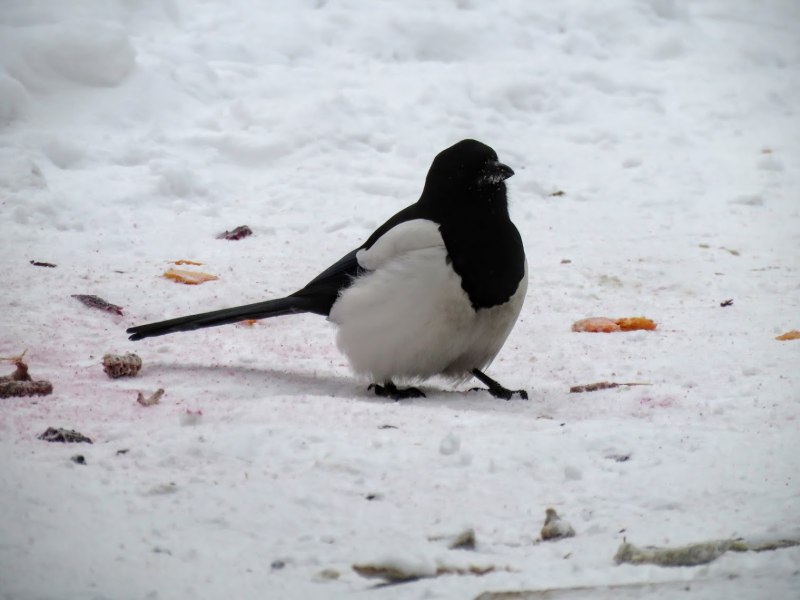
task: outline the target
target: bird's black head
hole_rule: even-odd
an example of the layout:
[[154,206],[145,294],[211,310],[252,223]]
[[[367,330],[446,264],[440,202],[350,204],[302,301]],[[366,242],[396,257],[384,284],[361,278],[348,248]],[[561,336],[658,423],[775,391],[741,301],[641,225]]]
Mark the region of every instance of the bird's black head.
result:
[[442,151],[436,156],[428,172],[422,200],[441,202],[445,198],[458,202],[474,198],[479,198],[489,201],[500,198],[504,203],[506,198],[504,181],[515,173],[512,169],[499,161],[496,152],[490,147],[476,140],[465,139]]

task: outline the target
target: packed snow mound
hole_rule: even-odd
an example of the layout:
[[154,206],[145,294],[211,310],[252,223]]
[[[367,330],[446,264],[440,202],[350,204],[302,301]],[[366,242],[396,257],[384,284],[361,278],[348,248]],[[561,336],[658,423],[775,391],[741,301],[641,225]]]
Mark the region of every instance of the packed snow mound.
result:
[[0,71],[0,124],[17,119],[24,115],[29,101],[29,96],[24,86],[16,79]]
[[61,23],[33,25],[22,27],[4,27],[0,52],[7,75],[21,83],[27,90],[35,92],[53,92],[73,84],[89,86],[115,86],[122,82],[135,66],[135,51],[125,30],[115,23],[94,19],[73,19]]

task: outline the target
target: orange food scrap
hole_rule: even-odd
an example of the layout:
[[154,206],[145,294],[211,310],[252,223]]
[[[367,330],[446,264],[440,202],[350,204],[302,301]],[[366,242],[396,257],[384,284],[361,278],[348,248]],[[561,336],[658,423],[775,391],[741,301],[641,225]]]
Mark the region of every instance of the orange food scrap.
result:
[[197,271],[192,271],[180,269],[170,269],[163,273],[163,276],[176,282],[191,285],[195,285],[210,281],[216,280],[219,278],[214,275]]
[[603,317],[592,317],[576,321],[572,326],[572,331],[577,332],[609,333],[612,332],[621,331],[620,326],[613,320]]
[[657,326],[655,322],[644,317],[635,317],[612,319],[604,317],[592,317],[576,321],[572,326],[572,332],[609,333],[623,331],[646,330],[655,330]]
[[622,331],[647,330],[655,330],[657,326],[655,322],[650,319],[643,317],[630,317],[628,318],[620,318],[615,320],[616,323]]
[[205,263],[184,259],[179,259],[181,260],[172,261],[172,264],[179,265],[184,265],[201,266]]
[[800,339],[800,331],[796,330],[792,330],[776,337],[775,339],[781,341],[786,341],[791,340]]
[[241,325],[251,327],[255,325],[260,320],[256,319],[247,319],[241,322],[240,321]]

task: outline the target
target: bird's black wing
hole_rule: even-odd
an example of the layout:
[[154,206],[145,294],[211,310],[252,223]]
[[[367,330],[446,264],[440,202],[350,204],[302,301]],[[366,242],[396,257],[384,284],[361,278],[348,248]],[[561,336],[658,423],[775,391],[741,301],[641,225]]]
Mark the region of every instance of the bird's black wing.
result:
[[289,296],[305,299],[308,312],[327,316],[341,291],[350,285],[353,279],[365,270],[359,265],[356,256],[361,246],[347,254],[316,277],[300,290]]
[[326,316],[329,315],[332,306],[343,289],[347,288],[356,277],[366,271],[358,262],[356,254],[363,249],[368,249],[382,236],[398,224],[421,217],[419,204],[413,204],[398,212],[377,229],[363,245],[351,251],[321,273],[300,290],[289,296],[303,299],[308,307],[306,311]]

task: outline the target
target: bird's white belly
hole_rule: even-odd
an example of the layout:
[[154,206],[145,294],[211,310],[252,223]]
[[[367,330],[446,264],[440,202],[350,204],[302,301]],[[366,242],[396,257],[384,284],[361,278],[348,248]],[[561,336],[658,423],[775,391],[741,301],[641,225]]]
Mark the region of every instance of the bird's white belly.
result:
[[461,285],[461,279],[447,263],[447,253],[443,245],[407,252],[385,263],[378,269],[360,277],[344,290],[332,308],[329,319],[338,325],[337,345],[346,356],[355,372],[369,377],[376,382],[395,380],[420,380],[436,375],[460,379],[467,377],[472,369],[483,369],[492,361],[502,346],[521,310],[527,285],[527,270],[515,294],[507,303],[475,312]]

